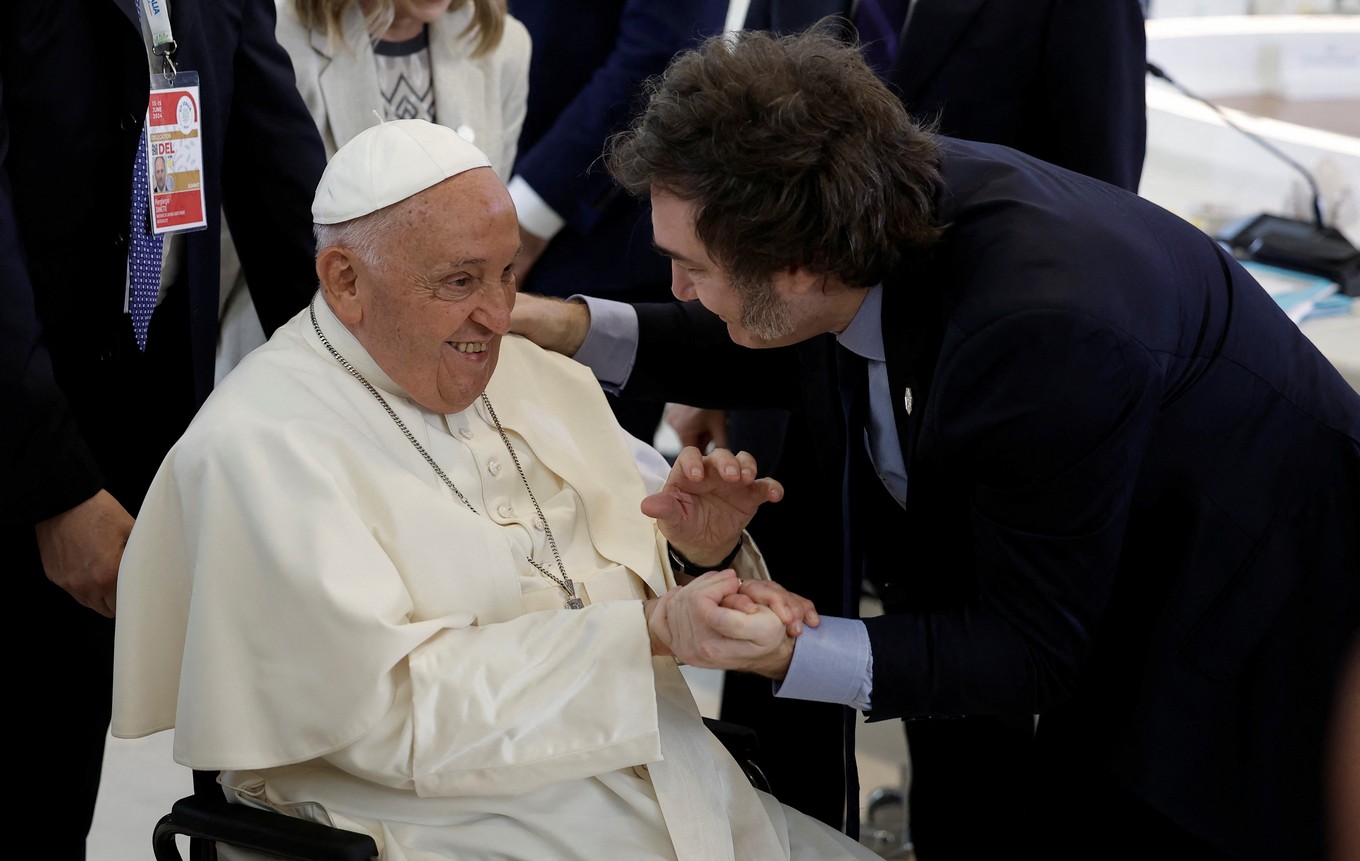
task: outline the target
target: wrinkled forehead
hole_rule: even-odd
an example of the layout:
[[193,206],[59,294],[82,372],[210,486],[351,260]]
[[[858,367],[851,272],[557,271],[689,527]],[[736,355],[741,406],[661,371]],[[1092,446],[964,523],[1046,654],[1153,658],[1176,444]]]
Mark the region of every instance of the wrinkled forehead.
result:
[[488,260],[508,254],[512,256],[519,248],[519,227],[513,203],[504,185],[490,168],[478,168],[449,178],[393,206],[388,235],[389,245],[406,249],[410,254],[424,250],[449,259]]
[[452,177],[409,199],[402,214],[412,231],[418,233],[437,233],[447,238],[462,237],[469,241],[507,230],[507,220],[518,238],[518,224],[513,203],[505,186],[489,167]]

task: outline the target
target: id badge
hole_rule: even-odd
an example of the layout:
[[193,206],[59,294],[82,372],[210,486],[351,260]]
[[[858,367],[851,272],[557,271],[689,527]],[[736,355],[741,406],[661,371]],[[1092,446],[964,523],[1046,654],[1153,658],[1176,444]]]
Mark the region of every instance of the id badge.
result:
[[180,70],[171,75],[152,75],[146,123],[148,148],[147,160],[151,205],[151,229],[157,234],[185,232],[205,229],[207,225],[203,186],[203,163],[199,79],[196,72]]

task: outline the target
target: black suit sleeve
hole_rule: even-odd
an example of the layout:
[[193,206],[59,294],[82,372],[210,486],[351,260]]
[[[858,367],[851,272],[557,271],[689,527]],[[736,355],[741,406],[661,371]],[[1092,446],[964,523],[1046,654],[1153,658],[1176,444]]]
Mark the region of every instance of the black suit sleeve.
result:
[[1052,131],[1047,138],[1047,150],[1031,153],[1048,161],[1136,192],[1142,171],[1146,147],[1146,47],[1145,21],[1138,0],[1056,0],[1048,23],[1042,72],[1047,110],[1046,121]]
[[639,324],[639,343],[633,370],[622,393],[627,396],[682,403],[705,408],[724,409],[774,407],[792,409],[801,407],[800,358],[795,348],[752,349],[738,346],[729,339],[724,322],[697,302],[635,303]]
[[[35,523],[66,510],[93,496],[104,485],[102,476],[77,427],[65,397],[56,382],[35,305],[34,291],[20,239],[9,173],[10,132],[7,115],[0,106],[0,397],[6,405],[0,448],[4,458],[2,507],[4,521]],[[2,106],[4,81],[0,80],[0,102]]]
[[[677,52],[692,45],[709,32],[705,1],[697,0],[663,0],[659,2],[626,1],[620,11],[616,43],[579,92],[561,110],[549,129],[518,155],[515,170],[565,222],[584,235],[589,235],[606,211],[605,202],[620,191],[602,165],[601,156],[607,138],[627,121],[641,105],[642,84],[651,76],[660,74]],[[580,59],[564,52],[559,62]],[[557,50],[555,45],[543,50]]]
[[326,161],[321,137],[298,91],[290,59],[275,37],[276,8],[271,2],[242,3],[241,32],[234,59],[234,94],[223,152],[221,200],[252,298],[267,336],[305,306],[317,286],[310,205]]

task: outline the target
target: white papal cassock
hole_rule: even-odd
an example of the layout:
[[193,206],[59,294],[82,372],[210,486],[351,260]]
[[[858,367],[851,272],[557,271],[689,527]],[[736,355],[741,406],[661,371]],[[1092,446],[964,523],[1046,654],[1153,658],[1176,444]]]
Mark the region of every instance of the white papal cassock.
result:
[[[135,738],[174,727],[174,758],[187,767],[221,771],[228,796],[372,834],[386,859],[648,859],[769,861],[778,858],[876,858],[849,838],[758,793],[706,727],[672,658],[652,658],[641,600],[674,586],[660,534],[638,505],[667,475],[664,458],[620,431],[595,379],[576,362],[507,336],[487,392],[587,607],[565,610],[561,588],[528,565],[525,555],[557,568],[511,454],[481,403],[457,415],[430,414],[406,398],[318,298],[315,314],[328,340],[372,384],[477,511],[473,512],[449,490],[374,397],[324,349],[305,309],[225,379],[168,455],[143,505],[123,558],[118,591],[113,735]],[[745,576],[766,576],[750,539],[737,565]]]

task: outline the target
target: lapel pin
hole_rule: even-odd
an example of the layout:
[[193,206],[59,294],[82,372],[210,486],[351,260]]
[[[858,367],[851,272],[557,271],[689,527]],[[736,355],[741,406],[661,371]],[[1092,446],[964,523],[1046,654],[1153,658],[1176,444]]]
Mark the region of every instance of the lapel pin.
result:
[[905,389],[904,396],[904,402],[905,412],[908,416],[911,415],[913,407],[913,395],[910,387]]

